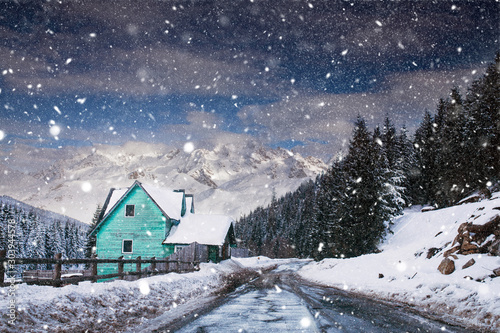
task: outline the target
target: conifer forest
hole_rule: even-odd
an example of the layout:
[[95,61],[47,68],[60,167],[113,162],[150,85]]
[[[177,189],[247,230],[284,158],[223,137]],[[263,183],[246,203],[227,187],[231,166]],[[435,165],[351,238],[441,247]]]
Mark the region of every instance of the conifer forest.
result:
[[472,83],[463,96],[455,87],[447,97],[439,100],[434,114],[426,112],[414,135],[410,136],[405,128],[396,129],[390,118],[386,117],[384,123],[370,131],[362,117],[358,117],[345,155],[338,157],[325,173],[318,176],[315,180],[303,183],[297,190],[279,198],[274,197],[268,207],[260,207],[236,222],[236,233],[241,242],[256,255],[265,255],[273,258],[286,257],[314,258],[320,260],[326,257],[352,257],[377,251],[377,246],[386,234],[391,232],[391,220],[405,208],[414,205],[432,206],[440,208],[455,204],[472,193],[480,191],[488,191],[498,185],[500,171],[500,52],[481,78]]

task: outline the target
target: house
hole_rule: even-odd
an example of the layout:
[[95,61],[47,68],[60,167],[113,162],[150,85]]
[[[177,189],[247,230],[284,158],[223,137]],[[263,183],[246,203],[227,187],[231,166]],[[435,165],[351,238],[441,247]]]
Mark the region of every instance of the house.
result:
[[[231,217],[220,215],[205,215],[195,214],[193,195],[186,194],[184,190],[168,190],[135,181],[131,187],[122,189],[111,189],[106,199],[97,223],[89,236],[96,236],[96,253],[99,259],[110,258],[115,259],[122,256],[126,259],[134,259],[140,256],[144,258],[165,258],[182,248],[194,242],[208,246],[209,253],[208,258],[215,263],[230,257],[230,248],[236,245],[233,222]],[[116,265],[99,265],[99,274],[109,274],[117,271]]]

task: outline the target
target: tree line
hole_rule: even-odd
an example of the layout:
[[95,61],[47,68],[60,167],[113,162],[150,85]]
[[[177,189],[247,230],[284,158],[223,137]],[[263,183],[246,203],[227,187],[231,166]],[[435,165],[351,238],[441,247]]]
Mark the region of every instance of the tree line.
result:
[[347,153],[335,161],[325,173],[301,185],[297,190],[279,198],[274,196],[267,207],[260,207],[236,222],[236,233],[242,243],[256,254],[272,257],[312,257],[318,260],[327,257],[351,257],[377,251],[377,246],[390,229],[394,217],[400,215],[405,207],[413,205],[431,205],[439,208],[452,205],[473,192],[494,187],[500,179],[500,54],[496,55],[495,62],[488,66],[485,74],[471,85],[463,97],[455,87],[446,99],[439,99],[435,116],[427,112],[412,138],[404,127],[398,131],[389,117],[385,118],[383,125],[369,130],[364,119],[358,116]]
[[[86,241],[86,228],[82,225],[77,224],[77,222],[66,219],[49,218],[38,213],[37,211],[28,209],[22,206],[3,202],[0,202],[0,249],[9,249],[9,244],[14,244],[15,257],[22,258],[54,258],[55,253],[61,253],[63,258],[84,258],[84,248]],[[32,264],[30,265],[18,265],[18,270],[37,269],[36,265]],[[52,269],[44,265],[38,265],[38,269]]]

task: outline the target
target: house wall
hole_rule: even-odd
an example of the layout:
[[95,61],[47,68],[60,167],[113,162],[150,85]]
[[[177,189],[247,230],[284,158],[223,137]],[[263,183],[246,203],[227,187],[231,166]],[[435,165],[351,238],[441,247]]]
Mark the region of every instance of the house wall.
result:
[[[162,245],[164,239],[167,226],[167,222],[160,210],[142,190],[138,185],[129,192],[129,193],[108,217],[97,233],[96,242],[96,249],[98,258],[117,258],[122,256],[126,259],[134,259],[140,256],[144,259],[153,257],[160,258],[166,257],[173,253],[173,245]],[[103,264],[98,266],[98,274],[109,274],[117,272],[117,264]],[[133,252],[130,254],[126,253],[122,253],[122,241],[125,240],[133,240]],[[135,205],[135,217],[125,217],[125,206],[129,204]],[[135,265],[126,265],[125,270],[135,269]],[[168,222],[168,229],[172,225]]]

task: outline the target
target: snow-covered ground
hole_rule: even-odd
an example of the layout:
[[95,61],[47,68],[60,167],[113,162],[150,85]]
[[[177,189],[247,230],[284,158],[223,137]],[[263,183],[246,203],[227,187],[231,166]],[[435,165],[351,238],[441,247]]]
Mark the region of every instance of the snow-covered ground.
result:
[[[250,268],[256,271],[278,265],[285,270],[298,271],[302,277],[312,281],[380,299],[405,303],[434,317],[487,331],[500,331],[500,278],[491,278],[492,270],[500,267],[500,258],[483,254],[457,255],[455,272],[450,275],[443,275],[436,269],[443,258],[443,252],[451,247],[459,226],[464,222],[484,224],[500,213],[500,193],[495,193],[490,200],[422,213],[415,207],[396,220],[391,234],[380,247],[383,252],[349,259],[328,259],[315,263],[294,259],[273,260],[263,257],[228,260],[220,264],[203,264],[199,272],[183,274],[172,273],[165,275],[146,278],[136,281],[117,281],[106,283],[83,282],[78,285],[59,288],[21,284],[12,296],[8,287],[0,288],[0,307],[3,311],[0,323],[0,332],[83,332],[87,329],[96,332],[147,332],[200,306],[204,302],[211,302],[218,293],[223,293],[233,278],[249,273],[244,270]],[[9,325],[8,309],[12,299],[18,311],[15,325]],[[444,248],[432,258],[427,259],[427,250],[434,248]],[[466,270],[461,267],[472,258],[477,262]]]
[[[449,275],[443,275],[437,269],[443,258],[443,252],[451,247],[459,226],[464,222],[472,222],[479,225],[487,222],[500,213],[500,193],[494,193],[492,199],[423,213],[417,207],[407,210],[404,215],[396,219],[392,229],[394,233],[388,236],[380,248],[383,252],[346,259],[326,259],[317,263],[311,263],[298,272],[303,278],[326,285],[333,286],[375,298],[401,302],[443,319],[484,330],[500,331],[500,277],[491,278],[493,269],[500,267],[500,257],[483,254],[459,255],[455,262],[456,271]],[[426,259],[428,248],[440,248],[446,245],[443,250],[430,259]],[[471,267],[463,269],[463,265],[472,258],[477,262]]]
[[[19,285],[13,296],[9,294],[9,287],[0,288],[0,307],[2,311],[0,322],[0,332],[85,332],[88,328],[89,332],[122,332],[154,320],[167,312],[171,312],[185,303],[191,301],[198,303],[212,300],[214,296],[228,286],[232,276],[248,274],[244,267],[234,260],[228,260],[218,264],[202,264],[199,272],[180,274],[173,273],[146,278],[135,281],[115,281],[107,283],[95,283],[85,282],[60,288],[45,286],[29,286],[25,284]],[[18,311],[14,325],[9,325],[8,306],[13,299]]]

